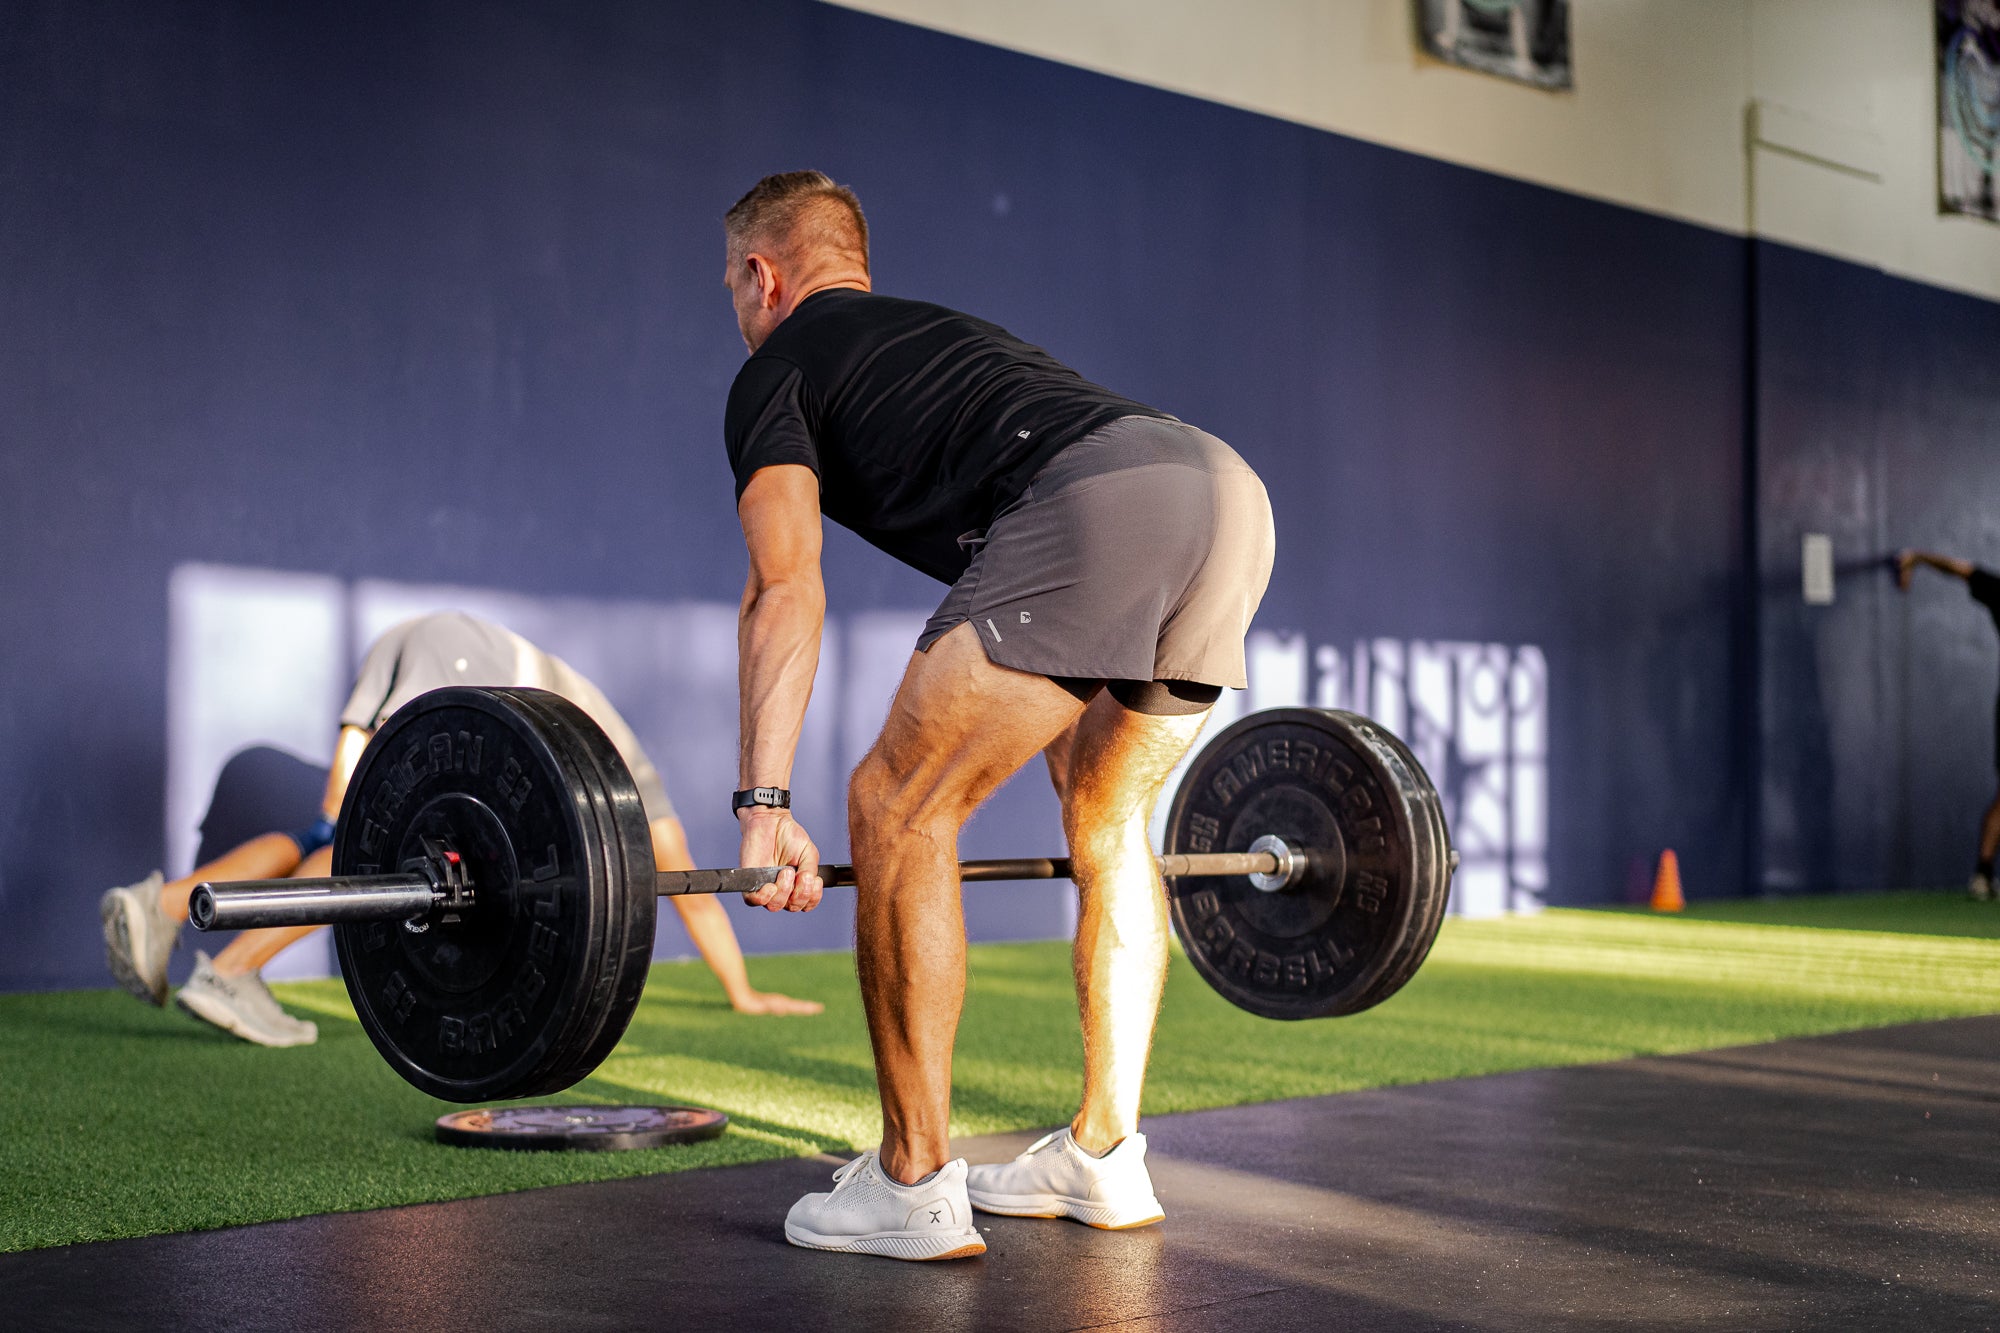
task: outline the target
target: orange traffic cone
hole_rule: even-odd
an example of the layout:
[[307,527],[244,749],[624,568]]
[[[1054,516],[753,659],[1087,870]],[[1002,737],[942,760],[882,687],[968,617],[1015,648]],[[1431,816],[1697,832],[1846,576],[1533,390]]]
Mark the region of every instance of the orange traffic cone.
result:
[[1676,853],[1671,849],[1666,849],[1660,856],[1651,898],[1651,909],[1657,912],[1681,912],[1685,905]]

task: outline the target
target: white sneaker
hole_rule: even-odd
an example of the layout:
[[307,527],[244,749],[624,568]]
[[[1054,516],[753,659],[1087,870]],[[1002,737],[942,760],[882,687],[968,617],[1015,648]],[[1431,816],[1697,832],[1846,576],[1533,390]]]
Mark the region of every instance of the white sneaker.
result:
[[181,1009],[246,1041],[269,1047],[288,1047],[314,1044],[317,1036],[316,1023],[294,1018],[282,1010],[257,974],[229,978],[216,973],[206,952],[196,951],[196,969],[174,999]]
[[792,1207],[784,1224],[787,1241],[800,1247],[919,1260],[953,1259],[984,1254],[986,1246],[973,1222],[966,1192],[967,1165],[963,1159],[954,1159],[918,1184],[905,1185],[890,1178],[880,1167],[875,1149],[868,1151],[834,1171],[832,1192],[807,1194]]
[[134,885],[110,889],[99,898],[107,967],[125,989],[154,1006],[164,1006],[168,989],[167,966],[179,929],[167,916],[159,900],[164,878],[159,870]]
[[1995,895],[1994,887],[1991,878],[1984,874],[1976,873],[1971,877],[1968,886],[1968,894],[1973,900],[1985,901],[1993,899]]
[[986,1212],[1017,1216],[1071,1218],[1097,1228],[1119,1230],[1140,1227],[1161,1221],[1164,1216],[1145,1165],[1146,1138],[1135,1132],[1101,1158],[1089,1155],[1076,1144],[1068,1126],[1041,1138],[1011,1162],[970,1167],[967,1192],[974,1207]]

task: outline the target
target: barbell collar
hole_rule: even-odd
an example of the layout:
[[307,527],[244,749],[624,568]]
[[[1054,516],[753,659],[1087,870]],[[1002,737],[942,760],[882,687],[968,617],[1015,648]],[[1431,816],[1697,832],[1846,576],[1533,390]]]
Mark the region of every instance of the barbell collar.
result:
[[1302,852],[1293,848],[1283,838],[1267,834],[1254,839],[1250,849],[1250,853],[1268,853],[1276,862],[1275,869],[1268,871],[1253,871],[1248,875],[1252,886],[1262,893],[1273,893],[1291,887],[1305,871],[1307,858]]
[[427,915],[441,897],[427,877],[411,874],[197,883],[188,901],[190,923],[198,930],[207,931],[410,919]]

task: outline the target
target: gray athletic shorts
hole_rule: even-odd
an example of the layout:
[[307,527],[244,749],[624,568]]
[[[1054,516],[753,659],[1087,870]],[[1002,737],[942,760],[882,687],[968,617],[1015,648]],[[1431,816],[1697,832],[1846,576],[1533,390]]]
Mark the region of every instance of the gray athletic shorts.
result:
[[1269,579],[1274,553],[1273,521],[1265,488],[1250,467],[1222,441],[1180,421],[1128,416],[1110,423],[1071,443],[1035,474],[1024,494],[985,530],[959,539],[974,552],[970,566],[946,595],[917,643],[921,651],[961,623],[973,622],[991,660],[1009,667],[1054,677],[1094,680],[1181,681],[1245,688],[1244,639]]

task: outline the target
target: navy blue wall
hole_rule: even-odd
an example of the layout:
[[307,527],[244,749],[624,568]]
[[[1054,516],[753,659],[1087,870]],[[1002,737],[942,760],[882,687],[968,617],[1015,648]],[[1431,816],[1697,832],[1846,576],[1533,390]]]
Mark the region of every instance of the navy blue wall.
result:
[[[1776,892],[1962,882],[1973,866],[1978,816],[1995,791],[1993,709],[2000,664],[1992,621],[1957,580],[1920,570],[1908,595],[1896,592],[1886,557],[1901,546],[1927,547],[2000,567],[2000,306],[1779,246],[1760,244],[1756,252],[1763,749],[1761,887]],[[1833,606],[1805,606],[1801,593],[1801,537],[1811,531],[1833,537],[1839,574]]]
[[[1048,346],[1088,374],[1221,433],[1265,474],[1277,508],[1281,560],[1261,622],[1329,642],[1366,635],[1538,644],[1550,664],[1551,900],[1582,903],[1624,896],[1633,863],[1674,845],[1695,892],[1741,891],[1752,749],[1743,740],[1755,660],[1746,591],[1747,248],[1741,240],[812,3],[271,5],[17,2],[0,11],[0,403],[0,676],[0,988],[101,984],[93,898],[161,862],[166,575],[187,560],[596,596],[733,599],[743,568],[718,435],[724,393],[742,353],[720,283],[719,212],[763,172],[813,164],[857,186],[875,226],[878,287],[968,307]],[[838,533],[829,552],[836,611],[928,605],[938,589]],[[968,852],[1050,843],[1048,800],[1027,782],[974,825]]]

